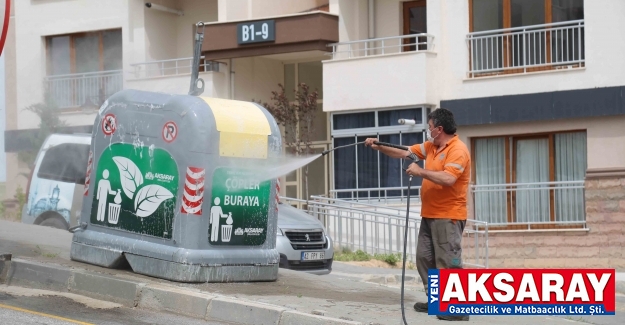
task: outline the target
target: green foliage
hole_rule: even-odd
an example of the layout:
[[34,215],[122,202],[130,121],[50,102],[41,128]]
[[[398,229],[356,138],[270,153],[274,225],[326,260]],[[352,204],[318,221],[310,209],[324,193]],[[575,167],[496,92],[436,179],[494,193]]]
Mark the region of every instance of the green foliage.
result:
[[18,202],[18,215],[21,214],[22,211],[27,201],[27,196],[26,194],[20,185],[18,185],[14,197]]
[[65,122],[61,120],[58,107],[49,95],[45,95],[45,100],[41,103],[34,104],[23,109],[35,113],[39,118],[40,122],[35,134],[27,134],[22,136],[21,141],[28,144],[28,148],[19,152],[18,157],[21,161],[27,164],[31,168],[33,167],[37,154],[46,138],[51,134],[59,132],[63,128],[67,126]]
[[13,204],[10,204],[8,207],[3,204],[3,202],[0,202],[0,219],[3,219],[13,221],[19,221],[21,218],[21,213],[23,209],[27,202],[27,196],[19,184],[13,197],[16,202],[17,200],[17,209],[13,208]]
[[[388,253],[379,253],[372,255],[360,250],[353,252],[348,248],[343,248],[339,249],[335,252],[334,259],[337,261],[369,261],[373,259],[381,261],[386,263],[392,266],[402,266],[403,257],[401,253],[394,253],[396,254]],[[414,263],[407,261],[406,267],[411,270],[415,268]]]
[[[283,137],[286,148],[289,153],[297,155],[304,155],[309,156],[312,152],[312,145],[315,129],[314,121],[318,110],[318,106],[317,101],[319,96],[318,91],[310,91],[309,86],[304,83],[300,83],[295,91],[295,101],[291,102],[288,98],[285,92],[285,88],[282,84],[278,84],[279,91],[272,91],[272,98],[273,104],[252,100],[267,109],[269,113],[273,116],[279,126],[283,127],[284,131]],[[305,197],[307,201],[309,197],[308,174],[308,164],[303,168],[304,174],[304,181]]]
[[397,263],[402,261],[402,256],[399,252],[395,254],[375,254],[373,258],[387,263],[393,266],[397,265]]
[[266,108],[276,121],[276,123],[284,128],[284,132],[283,136],[286,146],[292,153],[303,154],[310,154],[311,150],[312,139],[314,135],[314,122],[318,110],[318,106],[317,102],[319,95],[317,91],[310,91],[309,86],[304,83],[300,83],[295,91],[295,101],[291,102],[285,92],[285,88],[282,84],[278,84],[279,91],[272,91],[271,103],[264,103],[260,101],[251,100]]
[[342,248],[344,249],[335,252],[334,259],[338,261],[368,261],[372,259],[371,255],[361,250],[357,250],[356,252],[352,252],[352,251],[346,248]]

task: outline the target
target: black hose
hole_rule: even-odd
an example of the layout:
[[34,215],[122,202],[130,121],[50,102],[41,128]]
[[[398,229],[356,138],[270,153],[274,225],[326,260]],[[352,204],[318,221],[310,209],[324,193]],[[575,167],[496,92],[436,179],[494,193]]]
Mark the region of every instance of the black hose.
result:
[[404,292],[405,272],[406,262],[407,240],[409,224],[410,200],[410,192],[412,177],[410,175],[408,185],[407,202],[406,221],[404,238],[403,261],[402,275],[401,296],[401,304],[402,316],[404,324],[408,325],[405,317],[404,298]]
[[[404,238],[403,261],[402,275],[401,294],[401,304],[402,316],[404,324],[408,325],[405,317],[404,298],[405,269],[406,263],[407,240],[408,234],[409,223],[410,201],[410,193],[412,177],[411,175],[409,178],[407,200],[407,204],[406,221]],[[384,146],[391,147],[404,150],[409,151],[409,147],[377,141],[373,144]],[[322,156],[332,151],[340,148],[349,147],[360,144],[365,143],[364,142],[360,142],[337,147],[323,151]],[[414,162],[418,161],[418,157],[411,152],[408,156]]]
[[377,142],[377,141],[373,144],[384,146],[390,147],[403,150],[409,150],[409,147],[405,146],[398,145],[384,142]]

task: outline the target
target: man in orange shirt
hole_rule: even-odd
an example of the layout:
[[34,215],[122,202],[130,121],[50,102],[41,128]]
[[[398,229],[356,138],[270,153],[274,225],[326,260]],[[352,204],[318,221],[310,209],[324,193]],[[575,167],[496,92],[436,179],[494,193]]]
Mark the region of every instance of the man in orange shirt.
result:
[[[423,178],[421,189],[421,214],[422,218],[419,231],[417,249],[417,268],[421,278],[427,294],[428,269],[462,268],[462,253],[461,240],[467,217],[467,194],[470,177],[470,155],[466,146],[458,137],[456,133],[456,124],[451,111],[440,107],[428,114],[428,141],[412,146],[408,149],[421,160],[425,160],[425,170],[415,163],[410,164],[406,171],[408,175]],[[388,147],[375,145],[376,138],[367,138],[364,144],[393,158],[408,158],[409,153],[404,150]],[[437,316],[441,320],[469,321],[469,316]],[[417,302],[414,306],[416,311],[428,313],[428,304]]]

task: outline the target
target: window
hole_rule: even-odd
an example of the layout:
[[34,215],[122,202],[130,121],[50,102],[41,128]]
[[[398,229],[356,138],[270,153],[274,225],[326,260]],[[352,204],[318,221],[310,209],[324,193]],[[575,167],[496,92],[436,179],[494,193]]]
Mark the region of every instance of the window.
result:
[[48,57],[48,75],[57,75],[103,71],[118,70],[122,70],[122,39],[121,30],[112,30],[56,36],[51,36],[47,38]]
[[471,32],[478,32],[505,28],[509,28],[544,24],[577,20],[584,19],[584,11],[583,0],[469,0],[470,16],[470,26]]
[[39,178],[79,184],[84,185],[85,182],[90,146],[86,144],[75,144],[67,143],[54,146],[46,150],[37,174]]
[[355,129],[371,127],[375,127],[375,112],[368,112],[364,113],[344,114],[337,114],[333,115],[333,130]]
[[583,184],[587,165],[586,132],[565,132],[525,136],[510,136],[473,139],[474,183],[475,217],[479,220],[486,221],[496,226],[509,226],[514,223],[521,228],[530,226],[536,228],[579,225],[585,221]]
[[[408,165],[408,161],[400,159],[394,159],[362,145],[357,145],[332,151],[334,167],[334,189],[339,191],[335,194],[338,198],[395,197],[406,195],[408,191],[399,189],[407,187],[408,179],[403,169]],[[424,123],[425,115],[430,112],[424,108],[410,108],[404,109],[371,111],[367,112],[332,115],[332,125],[333,147],[337,147],[361,142],[370,137],[379,139],[379,141],[407,146],[423,142],[425,127]],[[411,195],[418,195],[418,188],[421,184],[421,178],[413,178],[411,185]],[[401,125],[397,122],[401,118],[415,120],[415,125]],[[423,162],[417,163],[423,168]]]
[[81,106],[95,108],[99,108],[106,98],[123,88],[122,67],[122,38],[121,29],[67,35],[51,36],[46,38],[47,46],[47,89],[58,108],[73,108]]
[[[403,2],[403,35],[420,34],[427,34],[427,13],[426,0],[413,1]],[[404,40],[404,44],[411,44],[404,47],[404,51],[414,51],[418,48],[420,50],[427,50],[427,37],[423,36],[415,38],[408,38]]]
[[581,67],[585,58],[584,43],[583,0],[469,0],[470,18],[470,32],[468,41],[471,50],[471,71],[485,74],[529,72],[552,69],[557,66],[568,65],[575,67]]

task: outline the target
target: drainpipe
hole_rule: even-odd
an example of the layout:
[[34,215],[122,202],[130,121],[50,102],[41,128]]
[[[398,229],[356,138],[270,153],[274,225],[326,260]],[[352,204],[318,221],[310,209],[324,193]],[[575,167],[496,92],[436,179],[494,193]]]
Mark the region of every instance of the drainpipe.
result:
[[233,62],[233,58],[229,59],[229,84],[230,82],[229,89],[229,94],[230,99],[234,99],[234,79]]
[[368,17],[369,15],[368,22],[368,38],[370,39],[375,38],[375,0],[368,0]]
[[[368,38],[371,39],[375,38],[375,0],[368,0]],[[369,46],[369,44],[367,41],[367,46]],[[373,44],[374,46],[375,48],[375,44]]]

